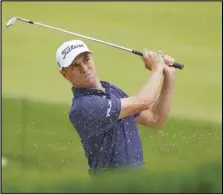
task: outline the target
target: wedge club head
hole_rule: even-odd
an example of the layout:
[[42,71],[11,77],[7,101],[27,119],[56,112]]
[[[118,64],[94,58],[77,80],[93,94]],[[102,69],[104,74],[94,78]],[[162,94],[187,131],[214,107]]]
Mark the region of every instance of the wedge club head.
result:
[[17,21],[17,17],[13,17],[10,19],[9,20],[6,25],[6,27],[10,27],[12,25]]

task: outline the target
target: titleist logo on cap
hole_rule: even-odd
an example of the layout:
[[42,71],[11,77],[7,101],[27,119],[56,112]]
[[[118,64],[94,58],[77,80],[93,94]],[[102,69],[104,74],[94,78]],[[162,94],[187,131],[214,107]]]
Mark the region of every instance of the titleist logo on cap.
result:
[[82,44],[75,44],[77,45],[72,45],[68,46],[62,51],[63,59],[65,59],[68,53],[72,51],[72,50],[80,47],[84,47],[84,45]]

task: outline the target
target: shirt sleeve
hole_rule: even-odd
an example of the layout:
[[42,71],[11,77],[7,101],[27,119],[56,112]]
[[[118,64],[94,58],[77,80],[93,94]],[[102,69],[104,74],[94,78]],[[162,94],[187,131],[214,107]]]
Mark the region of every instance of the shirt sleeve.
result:
[[74,126],[79,129],[85,130],[98,129],[102,129],[105,125],[106,124],[112,124],[113,121],[117,120],[120,113],[121,107],[121,103],[119,98],[107,99],[100,96],[90,96],[86,97],[80,98],[75,102],[75,107],[70,113],[70,119]]

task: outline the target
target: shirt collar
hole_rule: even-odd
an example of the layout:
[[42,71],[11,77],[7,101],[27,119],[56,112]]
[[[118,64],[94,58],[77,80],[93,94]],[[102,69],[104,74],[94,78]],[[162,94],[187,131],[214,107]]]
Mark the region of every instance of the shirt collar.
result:
[[72,90],[74,97],[77,97],[89,95],[105,95],[110,93],[110,83],[109,83],[105,81],[100,81],[102,85],[103,88],[105,88],[105,92],[101,90],[92,88],[78,88],[72,87]]

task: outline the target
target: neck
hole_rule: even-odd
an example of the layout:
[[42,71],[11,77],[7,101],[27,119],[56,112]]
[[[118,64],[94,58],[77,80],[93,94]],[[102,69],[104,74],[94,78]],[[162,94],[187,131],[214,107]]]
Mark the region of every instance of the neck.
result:
[[96,89],[105,91],[105,90],[102,85],[100,81],[101,80],[97,80],[95,87],[96,85],[95,89],[96,87]]

